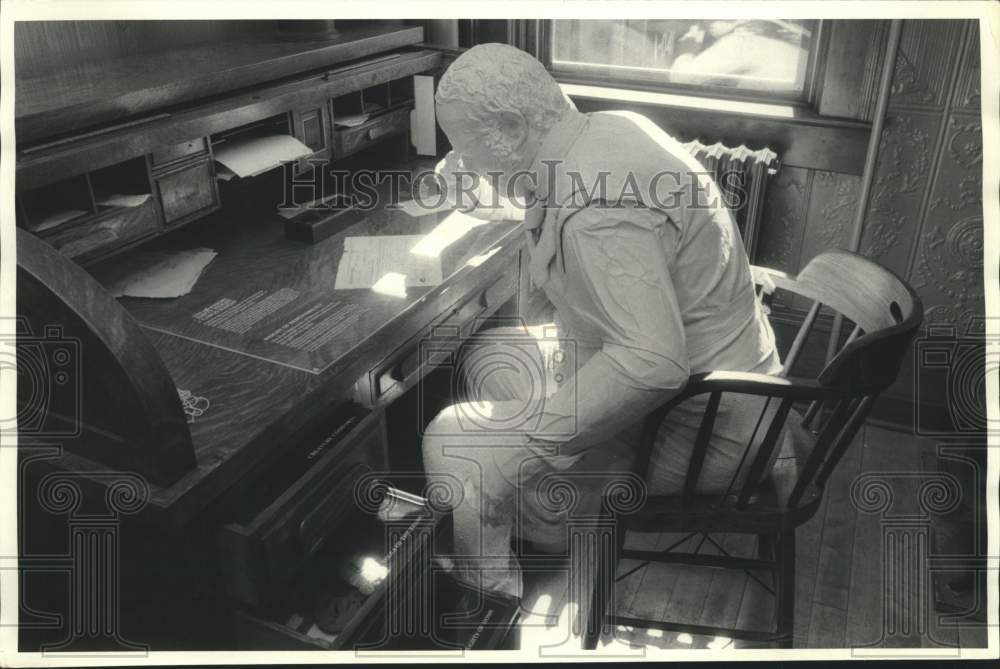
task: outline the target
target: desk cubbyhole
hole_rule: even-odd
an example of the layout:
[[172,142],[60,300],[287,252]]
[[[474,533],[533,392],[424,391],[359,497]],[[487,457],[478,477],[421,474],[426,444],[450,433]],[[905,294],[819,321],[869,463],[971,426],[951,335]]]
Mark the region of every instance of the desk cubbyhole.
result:
[[390,104],[389,93],[389,83],[383,83],[363,89],[362,93],[363,111],[367,114],[377,114],[382,112],[389,108]]
[[152,192],[146,159],[144,156],[96,170],[89,174],[95,203],[99,212],[125,207],[138,206],[151,196]]
[[267,136],[275,134],[290,134],[289,116],[287,112],[235,127],[212,135],[210,139],[213,149],[217,151],[224,143]]
[[356,116],[364,113],[364,105],[361,91],[357,91],[332,98],[332,106],[334,117],[334,124],[338,123],[339,118]]
[[389,85],[389,105],[394,107],[397,106],[412,106],[415,97],[414,90],[414,82],[413,77],[406,77],[394,80]]
[[96,210],[89,180],[86,174],[69,178],[35,189],[26,190],[19,195],[22,226],[31,231],[40,234],[53,231],[85,218]]
[[[210,139],[213,156],[217,164],[216,175],[223,181],[238,178],[251,179],[279,168],[282,163],[292,159],[288,150],[300,148],[282,144],[283,140],[271,145],[272,138],[287,137],[296,137],[292,110],[236,127],[229,130],[212,135]],[[262,143],[258,140],[269,140]]]

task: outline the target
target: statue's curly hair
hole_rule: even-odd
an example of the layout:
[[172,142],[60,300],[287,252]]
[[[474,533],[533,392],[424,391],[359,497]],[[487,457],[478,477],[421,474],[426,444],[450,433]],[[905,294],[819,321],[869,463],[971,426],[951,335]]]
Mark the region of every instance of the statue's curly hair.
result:
[[501,111],[518,111],[536,131],[546,132],[572,105],[555,80],[538,60],[520,49],[501,43],[488,43],[475,46],[456,59],[439,81],[435,98],[439,104],[458,103],[466,106],[470,115],[481,123],[484,132],[492,143],[501,141],[497,118]]

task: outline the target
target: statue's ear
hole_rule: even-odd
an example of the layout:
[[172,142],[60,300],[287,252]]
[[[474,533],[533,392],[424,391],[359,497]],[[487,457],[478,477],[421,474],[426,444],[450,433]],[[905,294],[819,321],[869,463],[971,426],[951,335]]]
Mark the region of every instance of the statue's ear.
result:
[[506,110],[499,113],[499,126],[505,137],[509,140],[512,147],[515,148],[519,147],[526,141],[528,134],[528,123],[524,116],[518,111],[508,111]]

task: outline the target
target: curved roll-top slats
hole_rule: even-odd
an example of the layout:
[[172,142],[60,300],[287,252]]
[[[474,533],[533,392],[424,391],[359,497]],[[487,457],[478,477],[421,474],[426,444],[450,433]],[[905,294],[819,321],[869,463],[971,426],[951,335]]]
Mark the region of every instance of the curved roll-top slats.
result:
[[[18,336],[19,394],[19,437],[23,442],[36,438],[61,445],[103,465],[119,470],[137,472],[159,486],[169,485],[195,466],[196,460],[187,421],[175,385],[160,356],[129,313],[88,273],[38,238],[17,229],[17,313],[24,326]],[[49,365],[46,351],[55,348],[61,351]],[[35,372],[27,368],[32,361],[44,363],[34,365]]]

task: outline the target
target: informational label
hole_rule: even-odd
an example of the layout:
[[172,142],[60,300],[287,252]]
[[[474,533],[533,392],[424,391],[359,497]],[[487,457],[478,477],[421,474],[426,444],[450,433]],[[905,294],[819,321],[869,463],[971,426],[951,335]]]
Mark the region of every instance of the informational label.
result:
[[355,304],[334,301],[326,303],[316,304],[264,337],[264,341],[285,346],[299,351],[314,352],[355,326],[361,309]]
[[313,373],[318,373],[354,344],[359,335],[359,325],[366,312],[363,305],[347,300],[332,299],[328,296],[311,296],[289,286],[272,290],[260,289],[241,297],[226,296],[218,298],[194,312],[179,335],[192,340]]
[[263,319],[297,298],[300,294],[292,288],[282,288],[272,292],[260,290],[239,301],[229,298],[223,298],[194,314],[193,318],[204,325],[243,335]]

